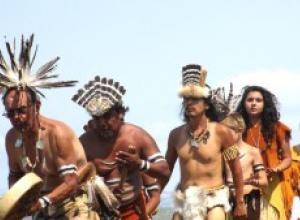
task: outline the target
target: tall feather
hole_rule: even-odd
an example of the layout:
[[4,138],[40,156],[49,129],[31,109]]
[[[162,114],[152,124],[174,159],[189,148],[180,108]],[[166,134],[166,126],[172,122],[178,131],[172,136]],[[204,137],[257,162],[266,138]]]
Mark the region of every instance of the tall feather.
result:
[[35,74],[32,73],[31,68],[35,59],[37,52],[38,47],[35,48],[33,57],[31,57],[31,51],[33,44],[34,39],[34,35],[32,34],[29,39],[25,39],[22,35],[20,46],[20,49],[18,63],[15,56],[15,40],[12,47],[9,42],[6,42],[6,48],[9,55],[11,65],[9,66],[5,60],[0,49],[0,87],[4,87],[8,88],[15,87],[21,88],[28,87],[33,91],[39,94],[44,95],[36,88],[54,88],[74,86],[77,81],[51,81],[50,79],[58,78],[58,74],[51,74],[57,66],[57,62],[59,59],[59,57],[54,58],[39,68]]
[[201,71],[200,80],[199,78],[200,84],[203,88],[205,85],[206,80],[207,76],[207,71],[204,69],[202,69]]
[[241,95],[240,94],[236,95],[233,94],[233,85],[234,84],[230,83],[230,87],[229,92],[227,97],[226,99],[225,88],[223,87],[218,87],[217,89],[213,89],[212,92],[212,96],[211,98],[212,102],[216,108],[219,115],[223,118],[228,114],[234,111]]

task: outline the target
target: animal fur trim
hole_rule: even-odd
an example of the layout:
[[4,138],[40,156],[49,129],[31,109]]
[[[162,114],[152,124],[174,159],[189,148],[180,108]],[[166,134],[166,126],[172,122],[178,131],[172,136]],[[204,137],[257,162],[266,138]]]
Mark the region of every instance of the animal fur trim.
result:
[[205,98],[209,97],[210,93],[208,88],[207,87],[203,87],[199,85],[189,84],[184,86],[179,90],[178,95],[181,97],[186,97]]
[[223,206],[225,211],[225,212],[229,212],[231,208],[229,202],[229,190],[227,186],[222,186],[221,188],[208,190],[198,186],[190,186],[183,192],[180,190],[176,190],[174,194],[174,211],[182,215],[183,219],[188,220],[202,220],[206,219],[208,210],[213,208],[217,206]]

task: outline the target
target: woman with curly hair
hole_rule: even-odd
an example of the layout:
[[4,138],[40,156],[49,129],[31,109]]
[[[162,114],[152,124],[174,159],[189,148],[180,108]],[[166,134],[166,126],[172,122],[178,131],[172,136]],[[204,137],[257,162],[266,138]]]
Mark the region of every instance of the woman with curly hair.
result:
[[277,219],[284,220],[289,218],[293,194],[290,185],[287,180],[288,176],[288,169],[291,163],[291,156],[289,146],[289,142],[291,134],[291,130],[279,120],[280,114],[277,109],[277,100],[274,94],[262,87],[258,86],[246,86],[244,90],[241,101],[238,105],[237,110],[244,118],[246,125],[246,129],[243,135],[243,140],[249,144],[260,149],[264,164],[268,175],[269,185],[263,191],[263,207],[261,215],[261,219]]

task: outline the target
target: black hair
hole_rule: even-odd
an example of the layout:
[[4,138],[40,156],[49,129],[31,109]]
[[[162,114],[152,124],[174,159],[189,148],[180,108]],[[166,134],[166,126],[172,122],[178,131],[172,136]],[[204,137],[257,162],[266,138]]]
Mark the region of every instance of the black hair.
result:
[[29,101],[33,104],[38,103],[36,102],[40,102],[39,99],[38,95],[31,89],[29,88],[21,89],[15,88],[17,87],[14,87],[10,88],[6,91],[2,97],[2,102],[5,106],[5,100],[8,95],[11,91],[16,91],[18,93],[21,91],[26,91],[29,96],[27,96],[31,99]]
[[255,91],[260,92],[263,97],[264,107],[263,106],[263,111],[261,116],[261,120],[262,124],[261,131],[266,142],[266,143],[270,144],[270,143],[275,132],[275,126],[277,122],[278,122],[280,118],[280,114],[278,110],[277,111],[278,101],[275,95],[266,89],[260,86],[246,86],[245,88],[244,86],[242,98],[238,105],[237,110],[243,117],[245,121],[246,125],[246,130],[244,134],[244,138],[245,137],[247,133],[247,129],[251,127],[250,120],[248,115],[246,111],[245,104],[246,99],[249,93]]
[[117,103],[113,106],[106,112],[104,114],[100,116],[93,116],[93,118],[103,117],[104,118],[110,118],[110,117],[120,113],[123,114],[124,117],[126,113],[127,112],[129,111],[129,107],[125,107],[123,104],[124,103]]
[[[211,101],[211,99],[210,97],[206,98],[202,97],[204,98],[200,98],[204,100],[204,102],[208,105],[208,109],[205,112],[206,117],[208,117],[210,121],[216,121],[218,122],[219,120],[220,122],[218,113],[215,107]],[[185,110],[184,104],[182,104],[181,115],[182,113],[184,122],[188,122],[189,121],[189,117],[186,115]]]

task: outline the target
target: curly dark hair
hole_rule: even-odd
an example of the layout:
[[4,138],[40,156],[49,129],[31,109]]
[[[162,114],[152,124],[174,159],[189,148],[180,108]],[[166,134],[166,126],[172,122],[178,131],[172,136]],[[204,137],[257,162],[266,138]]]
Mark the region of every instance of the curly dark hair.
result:
[[247,86],[243,88],[243,93],[242,98],[237,107],[236,111],[240,113],[243,117],[245,121],[246,125],[246,129],[244,133],[244,138],[247,134],[247,129],[251,127],[250,120],[245,108],[245,102],[247,97],[250,92],[256,91],[261,93],[263,97],[264,107],[263,106],[263,111],[261,117],[261,121],[262,125],[261,130],[263,136],[267,144],[270,145],[273,136],[275,131],[275,126],[277,122],[278,122],[280,118],[280,114],[278,110],[278,101],[275,95],[266,89],[260,86]]
[[117,113],[123,113],[125,116],[125,113],[129,111],[129,107],[123,105],[123,103],[118,103],[114,105],[111,109],[111,111],[115,111]]
[[[215,121],[219,122],[220,120],[218,113],[215,107],[211,101],[211,98],[209,97],[207,98],[202,98],[206,104],[207,104],[209,108],[208,109],[205,113],[207,117],[208,117],[210,121]],[[184,122],[188,122],[189,119],[185,112],[185,108],[183,103],[182,105],[181,112],[182,117],[183,115],[183,120]]]

